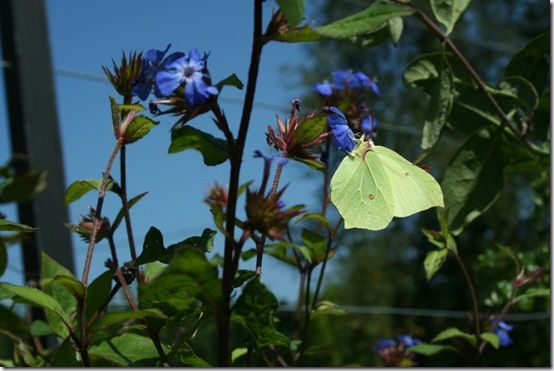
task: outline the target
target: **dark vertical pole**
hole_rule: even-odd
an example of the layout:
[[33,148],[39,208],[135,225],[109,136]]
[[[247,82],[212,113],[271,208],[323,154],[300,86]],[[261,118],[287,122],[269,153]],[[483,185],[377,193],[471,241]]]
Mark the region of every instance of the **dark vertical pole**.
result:
[[48,174],[48,183],[46,189],[28,202],[18,204],[19,222],[38,227],[39,231],[31,238],[23,244],[25,279],[28,284],[36,284],[39,277],[40,267],[40,251],[42,250],[70,270],[74,270],[73,252],[69,232],[62,224],[68,220],[68,214],[64,202],[65,183],[61,145],[57,120],[57,114],[45,9],[43,0],[0,0],[0,26],[6,90],[12,151],[15,162],[16,173],[20,175],[31,169],[47,170]]

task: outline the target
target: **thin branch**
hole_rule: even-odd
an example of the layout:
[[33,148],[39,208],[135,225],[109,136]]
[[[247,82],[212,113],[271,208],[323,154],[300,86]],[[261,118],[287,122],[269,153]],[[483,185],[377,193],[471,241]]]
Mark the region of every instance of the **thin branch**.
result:
[[452,255],[462,271],[467,285],[470,292],[471,299],[472,303],[474,324],[475,326],[475,333],[478,339],[481,339],[480,322],[480,318],[477,298],[475,289],[465,265],[458,254],[448,248],[448,252]]
[[236,254],[234,237],[237,200],[241,166],[244,147],[248,131],[253,104],[263,44],[262,37],[262,0],[254,0],[254,16],[253,43],[245,97],[237,140],[233,146],[230,155],[230,161],[231,165],[226,220],[226,229],[227,235],[225,241],[222,290],[223,294],[223,318],[218,323],[218,366],[224,367],[229,365],[229,341],[230,309],[230,299],[234,277],[233,266],[233,254]]
[[124,212],[124,217],[129,246],[131,258],[133,263],[134,263],[137,257],[136,249],[135,244],[133,233],[130,213],[129,209],[129,205],[127,197],[126,172],[126,146],[124,143],[121,148],[120,157],[120,183],[121,192],[120,196]]

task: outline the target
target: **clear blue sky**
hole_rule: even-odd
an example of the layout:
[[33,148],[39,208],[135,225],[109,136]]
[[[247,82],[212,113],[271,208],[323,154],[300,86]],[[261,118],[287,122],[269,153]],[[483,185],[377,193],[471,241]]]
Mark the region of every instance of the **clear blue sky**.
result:
[[[171,42],[173,51],[187,51],[192,47],[211,52],[209,66],[214,82],[235,72],[245,83],[250,55],[252,20],[252,1],[190,1],[170,0],[148,1],[144,0],[126,1],[100,0],[93,1],[47,0],[46,4],[55,83],[57,105],[64,157],[66,184],[85,178],[100,178],[113,143],[107,95],[117,95],[110,85],[65,76],[60,70],[72,70],[102,76],[101,65],[110,65],[112,57],[118,59],[122,51],[162,49]],[[131,211],[137,245],[142,247],[143,237],[151,225],[162,231],[167,244],[195,235],[213,224],[209,209],[202,201],[209,186],[216,181],[226,185],[228,181],[228,164],[207,168],[203,164],[200,154],[193,150],[171,155],[167,154],[172,117],[163,117],[161,123],[147,137],[128,148],[128,192],[131,197],[146,190],[150,193]],[[305,93],[309,87],[293,85],[297,77],[293,67],[283,71],[283,66],[300,65],[305,54],[300,45],[271,43],[263,51],[256,101],[287,107],[292,99]],[[245,152],[245,159],[241,181],[258,180],[263,165],[251,156],[255,149],[269,150],[265,142],[266,125],[275,122],[275,114],[285,114],[255,104]],[[307,179],[303,165],[291,164],[285,170],[282,184],[291,183],[285,194],[287,204],[317,205],[316,190],[321,181],[318,173]],[[265,262],[263,279],[280,298],[296,301],[297,273],[270,258]],[[0,162],[6,162],[10,157],[7,127],[7,116],[3,77],[0,77]],[[243,99],[245,92],[226,87],[222,94],[222,104],[235,133],[240,115],[241,106],[223,98]],[[96,197],[91,193],[69,206],[70,223],[78,223],[78,217],[96,204]],[[3,280],[21,282],[18,272],[21,268],[19,248],[13,247],[10,251],[10,267]],[[92,273],[93,277],[104,271],[103,262],[109,256],[107,244],[102,241],[95,251]],[[77,275],[81,273],[87,247],[75,234],[73,240],[76,259]],[[208,114],[190,124],[218,135]],[[118,199],[110,197],[105,205],[104,214],[112,219],[120,207]],[[129,257],[122,227],[116,238],[121,261]],[[275,4],[272,0],[264,3],[265,26]],[[16,220],[15,208],[2,206],[0,210]],[[216,251],[221,252],[222,239],[218,238]],[[117,180],[119,172],[117,164],[112,172]]]

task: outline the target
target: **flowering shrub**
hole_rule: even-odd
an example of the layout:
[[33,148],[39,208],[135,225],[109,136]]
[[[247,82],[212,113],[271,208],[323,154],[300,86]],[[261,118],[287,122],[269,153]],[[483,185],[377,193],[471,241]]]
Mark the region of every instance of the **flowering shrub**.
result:
[[[394,218],[404,218],[431,208],[436,212],[436,223],[422,230],[432,248],[422,266],[430,281],[448,260],[458,265],[467,288],[471,313],[464,328],[449,327],[437,334],[397,335],[396,339],[368,340],[383,366],[414,366],[436,354],[478,360],[501,347],[518,346],[509,333],[516,328],[503,320],[517,301],[550,295],[548,270],[520,260],[506,246],[502,250],[513,259],[518,272],[507,283],[509,294],[487,317],[479,309],[482,299],[462,258],[465,249],[457,243],[465,228],[495,203],[503,186],[503,171],[518,163],[542,164],[551,155],[548,140],[527,134],[526,120],[533,116],[548,89],[521,65],[546,63],[535,40],[516,55],[508,66],[505,79],[495,88],[485,83],[448,36],[470,1],[431,1],[433,16],[448,31],[444,32],[425,12],[406,1],[378,0],[359,13],[320,27],[303,25],[303,0],[278,1],[280,7],[272,16],[265,33],[262,29],[262,0],[255,0],[253,47],[242,118],[235,133],[218,101],[224,87],[244,88],[243,82],[234,74],[214,84],[208,66],[208,54],[193,48],[186,52],[154,49],[141,53],[124,54],[118,63],[102,68],[119,97],[110,99],[114,145],[100,179],[75,180],[66,190],[66,203],[70,203],[90,192],[97,192],[97,203],[78,225],[66,225],[89,245],[81,280],[43,253],[40,282],[36,287],[0,283],[0,299],[43,309],[45,320],[33,318],[30,326],[4,306],[1,313],[14,318],[14,325],[0,331],[11,340],[11,357],[0,359],[4,366],[289,366],[310,365],[309,357],[318,339],[311,339],[310,327],[318,318],[347,313],[340,305],[323,299],[322,284],[327,265],[340,247],[336,236],[355,228],[370,232],[387,228]],[[395,44],[401,36],[404,17],[417,16],[445,45],[438,53],[419,56],[407,66],[403,77],[408,86],[422,89],[430,98],[428,116],[423,127],[421,148],[430,152],[448,129],[465,139],[442,174],[420,160],[408,159],[379,143],[376,133],[380,125],[372,106],[382,93],[378,82],[363,72],[336,68],[330,79],[313,85],[321,103],[311,114],[300,115],[301,99],[292,98],[289,118],[276,117],[276,125],[268,125],[265,140],[276,151],[270,155],[258,150],[253,155],[262,160],[262,173],[255,183],[240,184],[241,167],[249,126],[261,52],[268,42],[301,42],[366,38],[385,34]],[[141,249],[136,249],[130,215],[145,193],[128,198],[124,154],[127,146],[139,142],[166,116],[173,117],[169,153],[193,149],[200,152],[207,167],[229,162],[230,172],[228,185],[214,184],[204,199],[213,216],[213,224],[198,235],[166,247],[162,233],[153,225],[148,231]],[[280,323],[277,297],[261,282],[263,258],[268,254],[299,272],[299,297],[290,329]],[[309,210],[303,205],[286,206],[283,195],[298,184],[279,186],[282,173],[290,161],[299,162],[323,177],[321,210]],[[41,191],[40,176],[16,177],[7,165],[1,171],[0,197],[4,202],[24,200],[11,196],[10,190],[26,181],[27,198]],[[0,235],[0,252],[5,253],[5,244],[25,238],[35,228],[0,218],[0,230],[13,233]],[[96,243],[107,240],[111,255],[101,276],[89,278]],[[124,224],[132,261],[123,262],[118,259],[113,233]],[[199,333],[213,324],[216,335],[209,355],[198,352]],[[221,136],[217,137],[192,126],[199,115],[210,115]],[[459,106],[479,125],[471,134],[454,124]],[[111,219],[103,214],[104,198],[115,196],[121,201],[121,211]],[[127,308],[115,311],[109,306],[117,292],[124,292]],[[212,253],[216,234],[224,237],[223,257]],[[112,173],[112,163],[119,154],[121,161],[119,182]],[[255,258],[255,270],[241,269],[241,262]],[[40,336],[50,336],[57,339],[44,348]],[[337,216],[328,212],[330,203],[338,210]],[[244,218],[239,215],[244,201]]]

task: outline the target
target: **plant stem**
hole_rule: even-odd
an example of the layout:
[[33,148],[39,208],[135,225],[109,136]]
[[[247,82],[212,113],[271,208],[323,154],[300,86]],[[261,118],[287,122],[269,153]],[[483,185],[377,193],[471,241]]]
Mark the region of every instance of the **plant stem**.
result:
[[475,333],[479,341],[481,339],[480,322],[480,317],[477,298],[475,289],[465,265],[458,254],[448,248],[448,252],[452,255],[462,271],[467,285],[470,293],[472,304],[475,329]]
[[318,280],[311,307],[313,311],[314,307],[315,308],[321,287],[330,251],[333,241],[339,228],[343,221],[344,220],[340,217],[336,224],[334,230],[330,234],[328,239],[324,257]]
[[88,355],[88,339],[87,328],[86,307],[88,291],[88,277],[90,272],[90,268],[98,230],[105,195],[110,173],[115,157],[119,151],[122,144],[121,140],[117,140],[115,145],[108,159],[98,194],[96,209],[95,208],[93,225],[87,252],[83,273],[81,281],[84,288],[84,292],[81,311],[81,338],[79,350],[80,352],[85,366],[90,366],[90,361]]
[[126,167],[126,146],[124,143],[121,148],[120,157],[120,184],[121,192],[120,196],[124,212],[124,217],[129,246],[131,258],[132,262],[134,263],[137,257],[135,243],[134,239],[130,214],[127,196]]
[[262,38],[262,0],[254,0],[254,16],[253,43],[245,97],[237,140],[232,146],[230,153],[230,175],[226,222],[226,229],[227,235],[225,241],[222,290],[223,296],[223,317],[218,323],[218,366],[224,367],[229,365],[229,347],[230,301],[233,279],[233,257],[235,241],[234,237],[237,199],[242,158],[252,110],[263,43]]
[[274,178],[271,191],[270,194],[271,195],[275,194],[277,191],[279,183],[283,168],[283,164],[279,163],[278,164],[274,177]]

